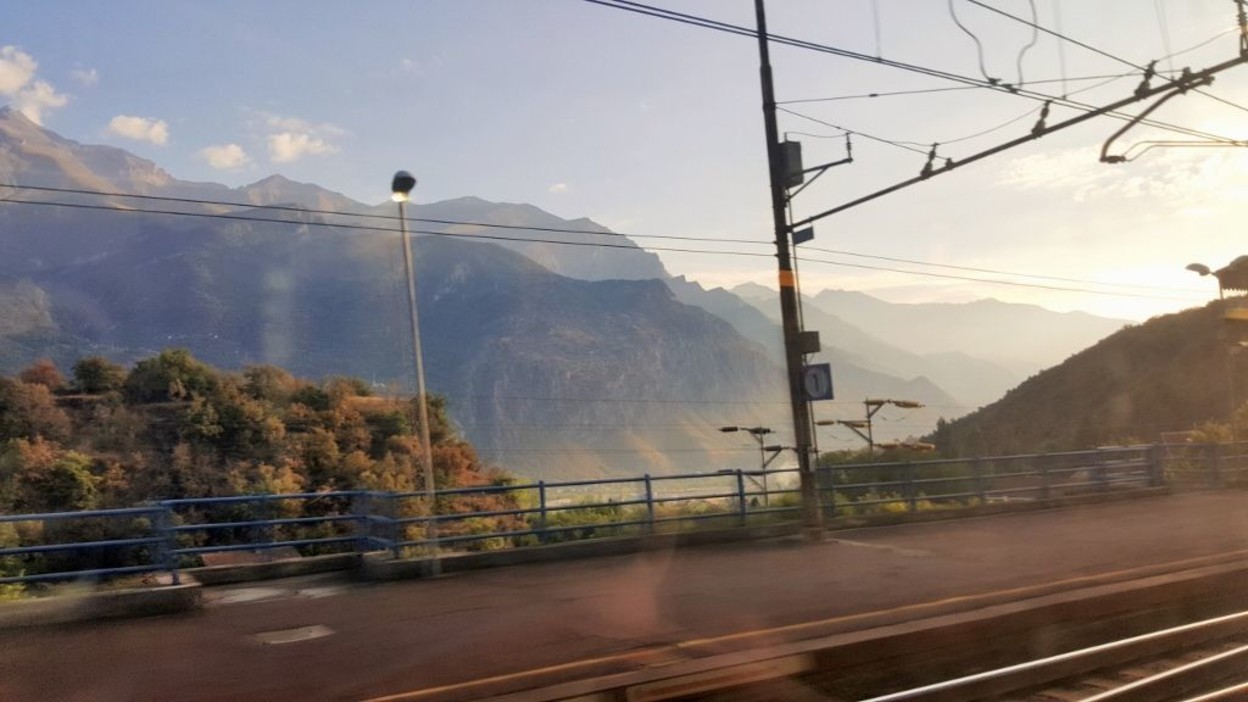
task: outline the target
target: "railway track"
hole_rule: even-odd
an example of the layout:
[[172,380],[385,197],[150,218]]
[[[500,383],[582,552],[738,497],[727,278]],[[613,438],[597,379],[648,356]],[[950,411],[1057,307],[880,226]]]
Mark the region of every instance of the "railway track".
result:
[[1037,660],[872,698],[867,702],[920,702],[986,700],[1018,700],[1028,702],[1158,702],[1176,700],[1207,702],[1248,699],[1248,610],[1094,646]]

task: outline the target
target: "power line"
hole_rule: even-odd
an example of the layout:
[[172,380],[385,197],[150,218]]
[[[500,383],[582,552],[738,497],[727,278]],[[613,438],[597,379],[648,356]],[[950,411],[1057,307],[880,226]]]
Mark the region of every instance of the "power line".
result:
[[[1035,30],[1044,32],[1064,41],[1143,72],[1148,75],[1156,72],[1083,42],[1044,27],[1035,22],[1030,21],[986,4],[980,0],[968,0],[966,1],[1017,22],[1031,27]],[[1192,87],[1191,91],[1244,112],[1248,112],[1248,108],[1232,101],[1224,99],[1201,89]],[[1163,76],[1163,78],[1178,88],[1181,84]]]
[[1120,297],[1191,302],[1198,301],[1198,298],[1185,298],[1145,294],[1108,291],[1001,280],[988,279],[950,274],[902,270],[886,267],[823,260],[803,257],[803,263],[813,263],[843,267],[903,273],[911,275],[975,282],[983,282],[1018,287],[1024,287],[1066,292],[1075,292]]
[[[135,194],[129,193],[23,185],[8,186],[20,189],[111,197],[130,197],[146,200],[169,201],[187,204],[232,205],[255,209],[343,216],[364,216],[397,221],[398,217],[382,215],[358,215],[348,212],[281,205],[242,205],[225,201]],[[1044,279],[1124,288],[1167,290],[1179,292],[1197,291],[1185,289],[1137,285],[972,267],[874,255],[864,253],[804,246],[804,249],[826,253],[942,268],[1027,278]],[[252,221],[271,223],[308,224],[327,227],[391,232],[398,231],[383,227],[364,227],[356,225],[308,222],[295,220],[256,218]],[[114,209],[132,213],[170,214],[203,217],[235,218],[235,216],[218,213],[167,212],[119,207]],[[453,220],[424,220],[413,218],[419,221],[432,221],[453,225],[478,226],[483,228],[530,229],[521,225],[494,224]],[[756,243],[770,246],[772,242],[731,239],[683,237],[688,240],[696,241],[732,243]],[[596,234],[600,233],[593,230],[568,228],[564,229],[547,227],[542,230],[550,232]],[[72,207],[85,206],[78,203],[61,203],[38,201],[12,200],[15,204],[45,204]],[[520,239],[505,237],[503,241],[529,241],[573,245],[575,242]],[[438,235],[477,238],[473,233],[419,232]],[[642,238],[648,235],[610,233],[611,235],[632,238]],[[692,251],[692,253],[731,253],[719,251]],[[814,118],[807,118],[822,124],[839,128]],[[856,131],[846,131],[850,133],[873,138]],[[749,253],[760,257],[768,254]],[[579,242],[587,246],[593,242]]]
[[[845,49],[769,33],[767,37],[770,42],[894,68],[1014,95],[1037,101],[1056,104],[1089,113],[1094,112],[1123,121],[1134,122],[1173,132],[1235,145],[1236,140],[1199,130],[1150,119],[1138,120],[1135,116],[1115,111],[1103,111],[1095,106],[1015,86],[1000,85],[937,69],[876,57]],[[628,0],[583,0],[590,3],[746,37],[758,38],[757,32],[750,28],[677,12]]]
[[[276,219],[233,214],[142,209],[92,204],[7,199],[0,200],[0,204],[31,205],[123,213],[189,217],[328,228],[391,233],[396,233],[396,229],[354,224],[337,224],[325,222]],[[762,258],[770,257],[774,254],[753,252],[667,247],[642,248],[635,245],[510,237],[478,233],[456,233],[426,230],[410,230],[415,234],[452,238],[531,243],[545,243],[553,245],[599,248],[640,253],[655,251]],[[915,276],[959,280],[1017,287],[1026,287],[1056,291],[1190,302],[1196,299],[1114,292],[1081,288],[1063,287],[929,272],[815,259],[802,260],[826,265],[883,271]]]
[[[933,88],[850,94],[835,96],[778,101],[777,105],[801,104],[806,103],[844,101],[848,100],[887,97],[910,96],[949,92],[958,92],[982,89],[980,85],[964,85]],[[1136,72],[1109,74],[1077,77],[1065,79],[1049,79],[1030,81],[1028,85],[1037,85],[1054,83],[1091,81],[1095,80],[1118,79],[1133,76]]]
[[1167,291],[1197,293],[1202,292],[1194,289],[1106,282],[1094,280],[1035,274],[1014,273],[997,269],[975,267],[950,264],[938,264],[917,260],[866,254],[841,250],[814,247],[803,244],[801,249],[824,253],[927,266],[932,266],[951,269],[1000,275],[1005,275],[1063,282]]
[[[397,229],[365,225],[279,219],[217,213],[143,209],[116,206],[48,201],[3,199],[0,204],[14,204],[58,207],[123,213],[164,215],[276,224],[286,224],[363,231],[398,233]],[[480,233],[435,231],[412,229],[412,233],[441,237],[527,243],[543,243],[556,245],[604,248],[639,253],[653,251],[757,257],[770,257],[774,254],[755,252],[659,247],[642,248],[636,245],[544,239],[510,237]]]
[[[393,215],[308,208],[300,206],[244,203],[220,200],[90,190],[84,189],[0,183],[0,187],[7,187],[13,189],[104,197],[111,197],[186,204],[222,206],[261,210],[291,212],[301,214],[316,214],[341,217],[351,217],[398,222],[399,218]],[[581,228],[567,228],[521,225],[415,217],[408,217],[409,221],[456,226],[466,226],[509,230],[592,235],[634,239],[653,239],[760,245],[773,246],[774,242],[726,238],[636,234]],[[380,231],[399,231],[384,228]],[[345,227],[349,225],[329,225]]]

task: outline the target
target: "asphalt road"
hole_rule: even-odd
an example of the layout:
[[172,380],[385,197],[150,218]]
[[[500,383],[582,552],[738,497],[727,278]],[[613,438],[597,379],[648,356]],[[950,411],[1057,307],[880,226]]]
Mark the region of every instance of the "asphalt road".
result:
[[359,700],[447,686],[440,694],[472,696],[459,685],[496,676],[501,687],[526,671],[542,670],[545,681],[660,663],[676,654],[691,656],[863,626],[882,617],[917,618],[929,607],[981,596],[1021,597],[1033,587],[1072,588],[1096,579],[1126,579],[1146,565],[1178,570],[1202,557],[1248,550],[1248,492],[1179,495],[1006,516],[838,532],[821,545],[786,539],[506,568],[396,584],[358,585],[317,577],[209,589],[205,611],[187,615],[0,633],[0,701],[223,700]]

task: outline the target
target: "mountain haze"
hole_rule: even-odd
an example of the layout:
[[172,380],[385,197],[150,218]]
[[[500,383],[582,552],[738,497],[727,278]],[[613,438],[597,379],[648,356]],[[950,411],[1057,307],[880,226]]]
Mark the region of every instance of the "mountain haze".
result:
[[[934,437],[944,451],[960,455],[980,455],[1088,449],[1099,445],[1158,441],[1162,432],[1187,430],[1206,420],[1226,421],[1228,402],[1226,357],[1221,336],[1223,303],[1214,302],[1204,307],[1158,317],[1139,325],[1129,326],[1022,383],[998,402],[950,423]],[[1242,379],[1246,364],[1242,354],[1235,357],[1235,373]]]

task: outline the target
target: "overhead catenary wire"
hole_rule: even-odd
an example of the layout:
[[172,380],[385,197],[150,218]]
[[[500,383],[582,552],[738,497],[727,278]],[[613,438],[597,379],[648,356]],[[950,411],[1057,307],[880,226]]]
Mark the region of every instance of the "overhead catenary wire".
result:
[[[1032,22],[985,3],[980,0],[966,0],[966,1],[1014,21],[1023,24],[1106,58],[1147,73],[1156,73],[1144,67],[1086,43],[1042,26],[1036,22]],[[1212,94],[1199,88],[1191,87],[1191,91],[1233,108],[1243,111],[1248,113],[1248,107]],[[1181,85],[1172,79],[1166,79],[1177,87]]]
[[[313,220],[290,220],[221,213],[191,212],[172,210],[148,210],[115,206],[35,200],[0,199],[0,205],[29,205],[112,212],[116,213],[190,217],[339,229],[395,233],[396,229],[376,226],[322,222]],[[770,257],[775,254],[742,251],[664,247],[642,248],[638,246],[603,242],[591,242],[509,237],[473,232],[452,232],[425,230],[410,230],[414,234],[463,239],[528,243],[541,243],[564,246],[592,247],[637,253],[659,251],[759,258]],[[1198,298],[1184,298],[1048,285],[919,271],[817,259],[804,260],[824,265],[891,272],[899,274],[1067,292],[1148,299],[1160,299],[1189,302]]]
[[[809,98],[777,101],[777,105],[785,105],[876,98],[887,97],[900,97],[951,92],[958,92],[984,89],[979,85],[944,86],[945,87],[860,93],[816,98]],[[1142,75],[1138,70],[1121,73],[1070,77],[1066,76],[1065,55],[1065,43],[1059,40],[1057,44],[1059,53],[1060,72],[1063,77],[1029,81],[1028,85],[1044,85],[1058,83],[1062,85],[1062,97],[1068,97],[1067,83],[1124,78]],[[1159,60],[1172,59],[1201,49],[1237,31],[1237,27],[1229,27],[1196,44],[1163,56]],[[1058,31],[1061,32],[1060,0],[1054,0],[1054,8],[1057,18]],[[1173,73],[1179,72],[1171,69],[1166,72]]]
[[[269,205],[233,202],[221,200],[191,198],[27,185],[8,185],[15,189],[110,197],[133,198],[149,201],[169,201],[184,204],[219,205],[304,214],[310,213],[334,216],[355,217],[360,216],[397,221],[397,216],[366,214],[284,205]],[[804,249],[839,255],[958,270],[1113,287],[1161,290],[1175,292],[1199,292],[1193,289],[1140,285],[1007,271],[999,269],[979,268],[847,251],[804,246]],[[616,237],[637,238],[678,238],[661,235],[649,235],[600,231],[587,229],[546,227],[534,228],[523,225],[497,224],[456,220],[409,218],[414,220],[475,227],[596,235],[609,234]],[[356,225],[277,219],[246,217],[251,221],[321,226],[330,228],[363,229],[370,231],[398,231],[383,227],[360,227]],[[770,246],[775,242],[704,237],[678,237],[684,240],[714,243],[746,243]],[[223,214],[144,210],[117,207],[118,211],[195,216],[227,216]],[[574,242],[505,237],[503,241],[533,242],[574,245]],[[437,235],[477,238],[474,233],[455,233],[433,232]],[[743,255],[763,257],[772,255],[754,252],[739,252]],[[706,250],[692,253],[721,253],[727,255],[736,255],[729,252]],[[39,204],[44,201],[11,201],[17,204]],[[830,138],[842,138],[853,132],[846,132]],[[65,206],[77,206],[81,203],[65,203]],[[429,233],[422,230],[417,233]]]
[[[1015,86],[996,85],[989,82],[938,69],[872,56],[841,48],[769,33],[768,40],[777,44],[815,51],[961,83],[1042,102],[1047,102],[1089,113],[1097,111],[1099,115],[1129,122],[1136,121],[1136,116],[1116,111],[1104,111],[1092,105]],[[751,38],[757,38],[757,31],[750,28],[691,15],[628,0],[582,0],[589,3]],[[1237,140],[1196,129],[1172,124],[1153,119],[1145,119],[1137,123],[1174,132],[1235,145]]]

